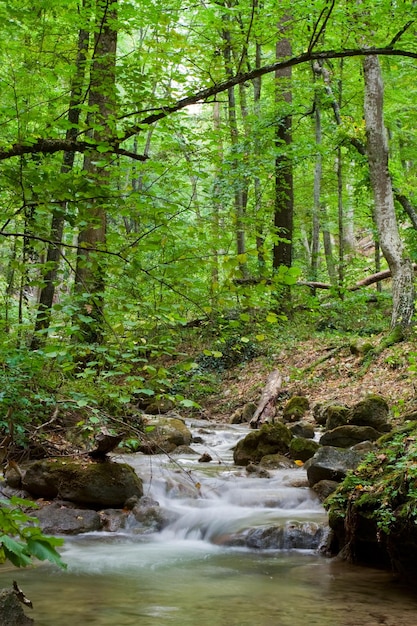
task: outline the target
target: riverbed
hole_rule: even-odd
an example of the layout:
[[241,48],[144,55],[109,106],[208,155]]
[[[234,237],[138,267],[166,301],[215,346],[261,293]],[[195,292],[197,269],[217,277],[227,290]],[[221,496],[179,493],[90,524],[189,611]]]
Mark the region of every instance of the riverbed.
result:
[[[246,427],[192,422],[188,425],[202,441],[192,446],[198,454],[147,457],[141,454],[119,456],[115,460],[128,461],[143,478],[146,495],[158,501],[169,522],[161,532],[141,532],[135,527],[115,533],[93,533],[66,539],[61,553],[68,567],[64,572],[46,563],[28,570],[17,570],[7,566],[0,567],[0,586],[9,586],[15,579],[33,603],[35,609],[26,611],[35,619],[36,626],[69,626],[91,624],[99,626],[262,626],[417,626],[417,600],[411,590],[396,581],[389,572],[357,567],[321,556],[318,549],[308,547],[317,530],[325,534],[326,514],[316,496],[307,486],[303,468],[270,471],[269,478],[246,474],[245,468],[233,466],[232,447],[247,431]],[[269,528],[282,529],[266,547],[259,541],[247,541],[249,535]],[[205,452],[213,458],[209,463],[199,463],[198,459]]]

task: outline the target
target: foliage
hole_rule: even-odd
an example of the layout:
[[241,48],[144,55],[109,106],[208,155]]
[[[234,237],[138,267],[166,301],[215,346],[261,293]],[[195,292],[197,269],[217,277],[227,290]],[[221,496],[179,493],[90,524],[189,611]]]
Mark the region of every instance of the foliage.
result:
[[330,514],[334,513],[346,515],[348,508],[352,508],[364,516],[374,521],[379,531],[388,534],[393,533],[406,519],[413,523],[417,523],[417,492],[416,488],[417,470],[417,422],[408,422],[402,428],[382,437],[379,441],[378,450],[368,454],[364,460],[354,472],[350,472],[334,494],[329,497],[326,502],[326,507],[330,509]]
[[60,566],[65,567],[56,548],[63,544],[64,540],[44,535],[38,525],[36,519],[24,513],[23,509],[36,506],[32,502],[13,496],[10,500],[0,502],[0,562],[9,561],[17,567],[25,567],[32,564],[34,560],[47,560]]

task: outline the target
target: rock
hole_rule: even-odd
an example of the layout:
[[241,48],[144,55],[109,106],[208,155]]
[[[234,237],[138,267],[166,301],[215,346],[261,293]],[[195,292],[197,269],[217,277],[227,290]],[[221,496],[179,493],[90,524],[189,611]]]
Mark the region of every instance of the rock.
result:
[[331,480],[321,480],[315,484],[312,488],[316,493],[322,502],[330,495],[335,491],[339,484],[338,482]]
[[249,422],[252,418],[254,414],[257,406],[253,403],[246,403],[243,407],[239,407],[232,415],[230,419],[230,424],[238,424],[245,423]]
[[260,465],[266,468],[273,469],[287,469],[297,467],[294,461],[285,456],[281,454],[277,453],[278,454],[267,455],[263,457],[260,462]]
[[205,463],[210,462],[213,460],[211,456],[208,452],[204,452],[203,454],[198,460],[199,463]]
[[325,409],[328,403],[317,403],[313,408],[313,416],[317,424],[321,425],[319,426],[324,426],[328,417],[325,414]]
[[304,396],[293,396],[286,404],[283,410],[283,422],[295,422],[300,420],[305,414],[309,408],[309,403],[308,399]]
[[347,406],[333,404],[335,405],[328,405],[324,410],[324,415],[326,418],[325,422],[325,426],[326,430],[331,430],[339,426],[345,425],[348,421],[349,409]]
[[291,458],[295,460],[300,460],[304,462],[313,457],[316,452],[320,446],[319,444],[311,439],[307,439],[302,437],[294,437],[290,443],[289,450]]
[[226,544],[236,546],[243,546],[253,549],[259,549],[263,550],[272,549],[300,549],[317,550],[324,542],[327,536],[328,530],[327,526],[313,522],[297,521],[289,521],[281,526],[276,526],[253,528],[238,534],[230,537]]
[[388,421],[389,409],[387,402],[382,396],[376,395],[372,395],[353,406],[349,412],[348,423],[352,425],[363,426],[370,426],[381,433],[390,431],[391,427]]
[[345,477],[348,471],[355,469],[365,454],[357,451],[326,446],[319,449],[312,458],[306,462],[305,467],[307,474],[309,486],[312,487],[321,480],[330,480],[338,482],[342,481]]
[[126,521],[126,525],[130,528],[139,529],[148,532],[159,532],[167,525],[168,521],[161,510],[158,502],[149,497],[145,496],[140,499],[140,500],[133,508]]
[[264,468],[251,462],[245,468],[247,473],[250,474],[254,474],[259,477],[262,478],[270,478],[270,475],[268,471]]
[[283,424],[279,422],[273,424],[264,424],[259,430],[255,430],[251,432],[243,439],[238,442],[234,450],[234,461],[236,465],[241,465],[245,466],[250,462],[258,463],[265,455],[280,453],[288,453],[289,449],[289,444],[293,436],[289,429]]
[[191,447],[187,445],[180,445],[175,448],[172,453],[174,455],[197,455],[197,452]]
[[44,533],[53,535],[57,534],[72,535],[101,530],[102,524],[99,514],[95,511],[87,509],[81,509],[72,507],[67,503],[55,502],[39,509],[30,514],[39,520],[40,527]]
[[151,402],[146,404],[146,413],[154,415],[166,414],[174,409],[174,404],[171,400],[164,398],[158,399],[152,399]]
[[313,425],[308,422],[304,421],[300,421],[288,425],[289,430],[291,431],[294,436],[298,437],[302,437],[308,439],[314,439],[315,433]]
[[340,426],[323,434],[320,440],[320,444],[324,446],[331,446],[343,448],[347,448],[355,445],[361,442],[368,441],[374,441],[378,439],[381,434],[373,428],[369,426],[364,426],[347,425],[343,426]]
[[181,418],[175,412],[173,416],[155,417],[146,419],[145,435],[138,448],[138,451],[148,454],[171,453],[177,447],[183,445],[190,445],[192,438],[191,433]]
[[135,495],[139,497],[143,495],[142,481],[136,474],[133,468],[126,464],[107,462],[98,463],[85,460],[56,458],[36,461],[28,467],[23,480],[23,488],[33,496],[48,499],[52,499],[57,497],[97,509],[107,507],[121,508],[126,500]]
[[0,623],[4,626],[29,626],[34,623],[34,620],[28,617],[23,610],[23,605],[19,600],[14,589],[0,589]]

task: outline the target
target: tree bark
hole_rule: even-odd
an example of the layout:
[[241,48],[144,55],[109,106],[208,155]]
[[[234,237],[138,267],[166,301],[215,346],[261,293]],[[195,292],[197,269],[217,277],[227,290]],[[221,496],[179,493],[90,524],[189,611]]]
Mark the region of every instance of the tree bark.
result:
[[395,213],[393,189],[388,167],[388,146],[383,113],[383,79],[378,56],[369,56],[364,58],[363,63],[365,86],[364,110],[366,126],[367,142],[367,151],[371,183],[374,199],[374,215],[381,249],[392,273],[392,287],[393,303],[391,321],[391,329],[398,329],[405,333],[410,328],[414,311],[414,273],[410,259],[405,257],[402,242],[400,237]]
[[[276,90],[275,95],[276,107],[284,110],[284,114],[277,109],[278,122],[276,127],[275,146],[278,154],[275,161],[275,188],[274,211],[274,224],[275,234],[278,238],[273,247],[273,269],[277,270],[282,264],[290,268],[292,264],[292,246],[294,202],[293,177],[293,166],[290,151],[292,140],[292,116],[290,110],[292,102],[292,92],[290,82],[292,74],[291,66],[275,71]],[[282,37],[276,44],[276,59],[290,57],[292,52],[291,41],[285,33],[289,17],[282,19],[279,30]]]
[[[63,202],[58,209],[53,212],[50,231],[51,242],[48,246],[46,261],[48,269],[43,279],[44,284],[40,291],[38,307],[35,324],[35,332],[31,342],[31,348],[36,349],[43,343],[45,336],[41,336],[38,332],[49,328],[55,292],[55,282],[57,277],[61,252],[61,248],[56,242],[61,242],[64,230],[67,203]],[[68,116],[68,121],[71,126],[66,132],[66,140],[75,142],[78,132],[77,128],[80,116],[80,107],[82,96],[82,87],[84,79],[85,65],[89,39],[89,34],[86,30],[80,29],[78,37],[76,68],[71,93]],[[61,174],[66,174],[72,169],[75,157],[75,152],[64,152],[61,170]]]
[[[106,246],[106,208],[101,201],[93,201],[86,210],[85,217],[89,224],[79,233],[78,242],[76,271],[75,280],[75,292],[80,296],[81,314],[77,321],[82,337],[87,343],[102,342],[104,327],[104,271],[97,250]],[[95,143],[106,142],[114,133],[111,122],[115,108],[115,73],[117,38],[117,31],[114,27],[117,14],[117,0],[108,0],[103,4],[97,0],[96,29],[93,60],[90,79],[89,104],[90,115],[89,120],[92,129],[91,136]],[[105,195],[110,176],[108,156],[106,165],[97,165],[97,161],[107,160],[105,155],[92,151],[84,155],[84,170],[87,176],[94,178],[103,195]]]

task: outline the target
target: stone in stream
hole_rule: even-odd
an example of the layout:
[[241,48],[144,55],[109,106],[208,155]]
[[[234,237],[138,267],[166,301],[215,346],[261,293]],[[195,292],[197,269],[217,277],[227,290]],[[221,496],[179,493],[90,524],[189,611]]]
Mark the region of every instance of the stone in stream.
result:
[[73,458],[53,458],[37,461],[29,465],[22,479],[22,486],[31,495],[39,498],[52,499],[57,497],[97,509],[105,507],[122,508],[127,499],[133,496],[141,497],[143,493],[142,481],[137,475],[132,467],[126,464],[107,462],[96,462],[85,459]]
[[328,446],[323,446],[317,451],[313,457],[306,462],[305,466],[310,487],[323,480],[330,480],[340,482],[344,479],[348,471],[356,468],[366,453],[358,451]]
[[234,461],[236,465],[247,466],[250,462],[259,463],[264,456],[277,453],[286,454],[289,450],[289,445],[293,436],[291,432],[285,425],[280,422],[272,424],[264,424],[259,430],[255,430],[251,432],[243,439],[238,442],[234,450]]

